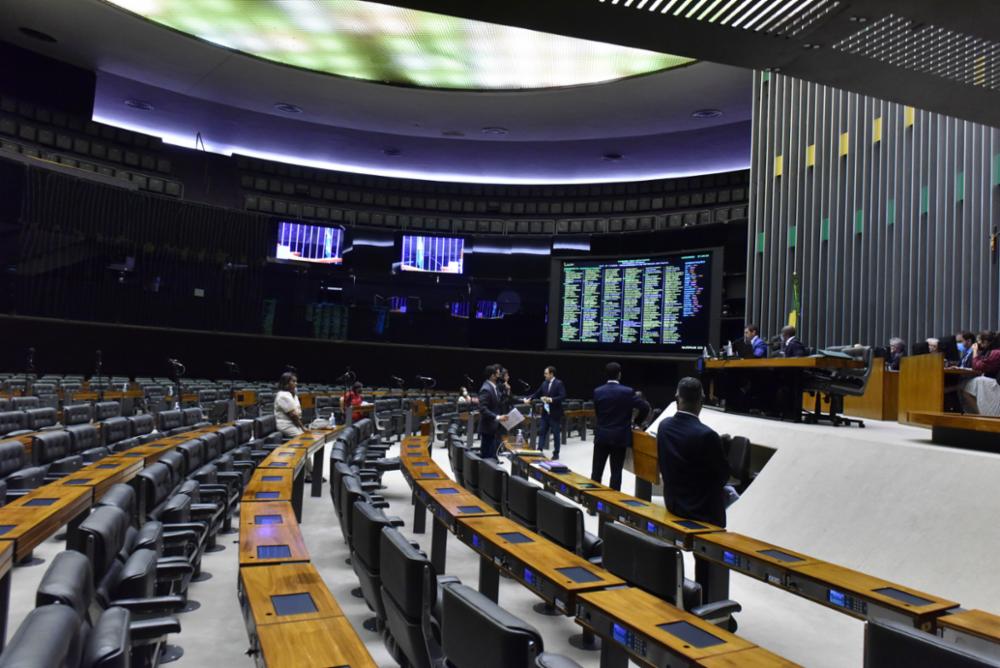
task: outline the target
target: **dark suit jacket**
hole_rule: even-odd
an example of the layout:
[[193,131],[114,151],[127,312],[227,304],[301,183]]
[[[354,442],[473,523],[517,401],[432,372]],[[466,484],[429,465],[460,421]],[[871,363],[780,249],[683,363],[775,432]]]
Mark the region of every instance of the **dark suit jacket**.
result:
[[497,433],[499,426],[497,418],[501,413],[500,397],[497,390],[487,381],[484,382],[479,391],[478,398],[479,400],[478,407],[480,415],[480,434],[486,434]]
[[632,409],[640,409],[636,421],[642,423],[650,409],[649,403],[637,396],[633,388],[617,383],[609,382],[594,389],[594,399],[596,418],[594,437],[594,444],[622,448],[631,446]]
[[691,414],[679,413],[660,422],[657,433],[658,461],[661,475],[663,480],[665,505],[670,512],[680,516],[712,523],[722,527],[726,526],[726,499],[723,489],[729,478],[729,468],[719,435]]
[[805,345],[801,343],[798,339],[793,337],[782,346],[783,357],[802,357],[807,356],[807,353]]
[[563,415],[563,401],[566,397],[566,392],[563,382],[556,377],[551,381],[551,385],[549,388],[549,381],[543,381],[539,387],[529,398],[536,400],[546,396],[551,397],[552,401],[549,405],[549,411],[550,419],[561,420]]

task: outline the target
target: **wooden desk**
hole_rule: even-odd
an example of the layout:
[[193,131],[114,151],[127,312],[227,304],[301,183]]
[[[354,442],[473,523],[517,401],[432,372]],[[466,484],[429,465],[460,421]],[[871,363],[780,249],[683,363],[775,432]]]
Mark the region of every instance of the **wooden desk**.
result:
[[21,562],[30,557],[33,549],[53,535],[63,526],[77,524],[83,520],[91,507],[92,492],[91,488],[83,488],[54,485],[46,485],[14,501],[0,509],[0,539],[13,542],[15,551],[14,557],[17,562]]
[[130,482],[144,467],[144,461],[140,458],[117,458],[113,460],[109,457],[89,465],[50,484],[54,485],[80,487],[89,488],[92,492],[91,504],[95,504],[108,490],[112,485]]
[[788,587],[804,596],[831,608],[860,619],[878,618],[907,619],[916,627],[926,631],[933,630],[936,618],[959,605],[955,602],[950,601],[824,561],[795,567],[789,570]]
[[288,502],[255,502],[242,506],[240,520],[240,537],[239,562],[241,567],[291,562],[308,562],[310,558],[292,508]]
[[424,509],[429,510],[433,518],[431,560],[436,573],[446,573],[447,531],[455,532],[457,518],[495,516],[499,514],[476,496],[452,481],[416,480],[413,489],[417,506],[416,512],[422,513]]
[[641,499],[650,500],[652,496],[652,487],[661,483],[658,462],[658,449],[656,437],[641,430],[632,430],[632,460],[633,464],[629,470],[636,475],[635,496]]
[[809,356],[807,357],[781,358],[741,359],[728,360],[716,359],[709,359],[705,361],[705,369],[785,369],[794,368],[799,369],[822,368],[860,368],[864,366],[863,362],[856,360],[850,360],[838,357],[818,356]]
[[958,368],[944,368],[944,354],[938,353],[903,357],[900,362],[897,418],[900,423],[909,424],[908,414],[912,412],[944,412],[944,397],[948,385],[958,383],[965,379],[979,374],[971,370]]
[[[679,666],[726,665],[701,663],[704,661],[729,655],[737,656],[757,648],[754,644],[677,608],[637,588],[628,587],[580,594],[577,599],[576,622],[603,638],[601,667],[623,666],[626,655],[644,666],[655,668],[663,666]],[[794,664],[769,653],[757,654],[757,660],[772,659],[758,664],[731,663],[727,665],[795,666]],[[701,634],[705,641],[701,647],[671,632],[680,628]]]
[[259,653],[255,657],[256,664],[261,668],[328,668],[346,666],[353,668],[378,668],[361,640],[345,616],[304,621],[265,625],[258,628]]
[[257,405],[258,401],[257,392],[250,390],[243,390],[239,391],[236,391],[235,396],[236,402],[239,407],[243,408]]
[[547,490],[567,497],[578,503],[583,504],[590,493],[601,491],[614,491],[608,487],[596,482],[585,476],[571,471],[564,473],[556,473],[543,468],[540,464],[548,460],[541,458],[533,458],[529,460],[522,460],[516,457],[511,463],[520,462],[517,468],[525,477],[533,479],[541,483]]
[[669,512],[664,506],[640,499],[624,493],[612,490],[590,493],[584,504],[588,509],[608,518],[634,528],[648,535],[654,536],[685,550],[691,550],[694,537],[701,534],[726,531],[709,523],[682,518]]
[[457,537],[481,555],[480,570],[480,591],[496,602],[498,591],[498,569],[502,570],[559,610],[563,615],[573,615],[576,608],[576,597],[583,592],[625,585],[624,581],[599,567],[530,531],[507,517],[461,518],[457,519]]
[[243,502],[280,501],[292,502],[293,475],[291,470],[268,468],[259,468],[254,471],[250,481],[245,488],[241,500]]
[[[343,612],[315,567],[309,562],[257,566],[240,568],[238,593],[249,633],[253,633],[257,627],[265,625],[343,616]],[[280,610],[281,597],[307,594],[309,601],[301,601],[302,605],[294,612]],[[307,611],[311,606],[313,611]]]
[[931,428],[931,440],[935,443],[969,449],[1000,453],[1000,418],[973,414],[910,411],[907,416],[907,422],[913,425]]
[[295,474],[302,469],[308,456],[308,452],[305,447],[283,446],[274,449],[259,465],[260,468],[279,468],[283,470],[292,470]]
[[973,609],[942,616],[937,619],[937,632],[944,639],[953,642],[958,646],[989,657],[995,660],[1000,660],[1000,615]]

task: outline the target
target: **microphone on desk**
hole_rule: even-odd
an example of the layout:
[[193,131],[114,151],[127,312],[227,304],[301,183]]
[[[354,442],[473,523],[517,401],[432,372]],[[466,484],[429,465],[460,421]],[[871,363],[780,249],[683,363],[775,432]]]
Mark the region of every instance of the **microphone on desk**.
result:
[[416,379],[420,384],[426,388],[431,388],[436,385],[436,381],[433,377],[417,375]]
[[405,384],[405,380],[398,376],[394,375],[390,375],[390,379],[393,383],[399,387],[403,387]]

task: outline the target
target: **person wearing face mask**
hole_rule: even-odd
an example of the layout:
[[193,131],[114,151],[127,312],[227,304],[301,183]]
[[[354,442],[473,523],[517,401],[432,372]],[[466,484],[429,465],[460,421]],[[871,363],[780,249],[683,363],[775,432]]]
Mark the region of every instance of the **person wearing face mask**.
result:
[[992,331],[982,331],[977,336],[976,342],[973,346],[972,369],[982,375],[971,378],[965,382],[962,388],[962,404],[967,412],[991,416],[1000,416],[1000,383],[996,380],[1000,370],[1000,344],[997,333]]
[[956,343],[959,355],[959,359],[957,365],[962,368],[972,368],[973,352],[973,347],[975,342],[975,338],[974,334],[968,331],[964,331],[956,334]]

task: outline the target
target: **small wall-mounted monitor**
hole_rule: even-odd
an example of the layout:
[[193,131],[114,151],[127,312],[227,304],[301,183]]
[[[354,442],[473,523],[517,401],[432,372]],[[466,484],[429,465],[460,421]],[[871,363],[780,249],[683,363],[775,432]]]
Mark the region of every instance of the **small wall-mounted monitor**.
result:
[[456,301],[458,302],[453,302],[449,305],[450,315],[456,318],[463,318],[468,319],[470,316],[470,305],[468,301]]
[[279,221],[274,258],[279,261],[287,261],[315,264],[340,265],[343,261],[344,228],[337,226],[326,226],[290,221]]
[[498,302],[490,300],[478,300],[476,304],[475,315],[475,319],[502,319],[505,313],[502,311]]
[[463,274],[464,239],[460,237],[452,237],[413,235],[403,235],[401,241],[400,270],[404,271],[451,274]]

